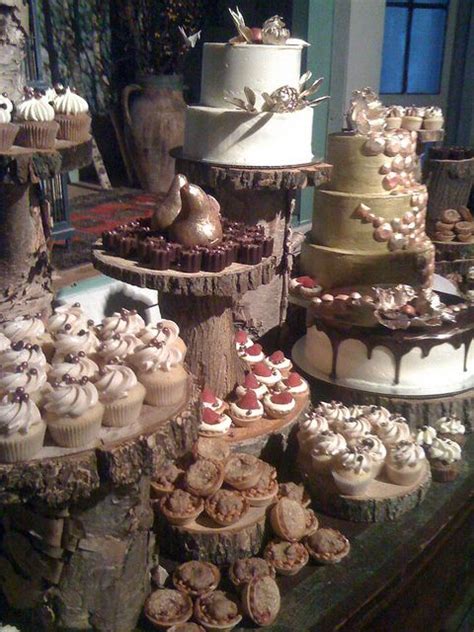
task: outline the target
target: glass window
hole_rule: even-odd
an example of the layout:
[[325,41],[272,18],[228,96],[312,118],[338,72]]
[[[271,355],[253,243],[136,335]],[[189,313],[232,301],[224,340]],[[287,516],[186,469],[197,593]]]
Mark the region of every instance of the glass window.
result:
[[387,0],[386,7],[381,82],[380,92],[391,94],[437,94],[440,90],[440,86],[449,0]]

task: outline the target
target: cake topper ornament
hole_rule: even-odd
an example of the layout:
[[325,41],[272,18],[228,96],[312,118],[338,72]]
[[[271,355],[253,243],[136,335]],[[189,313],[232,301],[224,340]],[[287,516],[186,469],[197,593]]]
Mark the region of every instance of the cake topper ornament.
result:
[[286,27],[285,23],[281,17],[277,15],[273,16],[265,21],[262,28],[247,26],[244,18],[237,5],[234,10],[228,9],[237,30],[238,35],[228,40],[231,45],[240,44],[255,44],[278,45],[301,46],[309,46],[309,43],[301,39],[290,37],[290,32]]
[[179,25],[178,29],[183,39],[184,43],[187,48],[194,48],[197,44],[201,36],[201,30],[200,30],[193,34],[187,35],[184,27],[180,26]]
[[386,124],[386,109],[381,102],[376,92],[372,88],[368,87],[361,90],[353,90],[350,107],[346,115],[347,124],[349,128],[359,134],[366,135],[376,132],[382,132]]
[[285,45],[290,36],[290,31],[286,28],[285,23],[281,17],[277,15],[275,15],[265,21],[262,28],[262,40],[263,44]]

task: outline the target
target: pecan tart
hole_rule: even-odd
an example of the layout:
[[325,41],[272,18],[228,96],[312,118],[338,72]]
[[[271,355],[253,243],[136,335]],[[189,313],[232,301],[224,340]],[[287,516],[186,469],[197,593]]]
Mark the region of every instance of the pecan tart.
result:
[[151,492],[153,497],[158,498],[174,491],[180,478],[184,472],[173,463],[169,462],[157,469],[152,478],[151,485]]
[[253,622],[260,626],[267,626],[272,624],[277,617],[280,609],[281,601],[279,588],[275,580],[271,576],[266,576],[252,579],[249,583],[245,585],[242,594],[242,606],[245,613],[251,618]]
[[176,625],[168,628],[167,632],[206,632],[205,628],[198,624],[191,622],[187,622],[185,623]]
[[193,597],[205,595],[216,589],[220,581],[221,576],[218,567],[211,563],[202,561],[190,561],[184,563],[177,567],[173,574],[173,583],[176,589]]
[[264,557],[272,566],[278,574],[285,575],[293,575],[298,573],[307,563],[309,559],[309,553],[303,544],[299,542],[290,542],[283,540],[277,540],[269,542],[264,551]]
[[196,600],[194,608],[194,617],[196,621],[204,626],[208,632],[219,632],[228,631],[235,627],[242,619],[238,605],[233,598],[222,591],[214,591],[205,596],[200,597]]
[[243,453],[234,453],[229,458],[225,466],[225,470],[224,479],[227,484],[236,489],[241,490],[248,489],[255,486],[259,480],[263,470],[263,461],[254,456]]
[[326,564],[332,564],[340,562],[350,552],[350,545],[349,541],[342,533],[337,530],[328,528],[321,528],[305,539],[305,545],[310,556],[319,563]]
[[182,623],[184,623],[190,619],[193,613],[193,603],[191,598],[187,595],[172,589],[158,589],[150,594],[145,603],[144,609],[145,615],[150,622],[157,626],[164,627],[168,627]]
[[278,501],[281,498],[286,497],[292,500],[298,501],[304,508],[308,507],[311,502],[311,500],[303,484],[297,484],[293,482],[279,484],[279,487],[277,497]]
[[239,589],[246,584],[253,578],[267,576],[275,577],[275,571],[269,562],[264,559],[256,557],[252,557],[250,558],[243,558],[234,561],[229,568],[229,578],[236,589]]
[[230,455],[230,447],[228,442],[219,438],[199,437],[193,446],[192,452],[195,459],[203,458],[204,459],[209,459],[218,462],[225,462]]
[[281,498],[272,508],[270,514],[270,520],[274,533],[282,539],[294,542],[299,540],[306,534],[307,526],[306,511],[299,502],[285,498]]
[[209,517],[220,526],[229,526],[239,521],[247,512],[249,508],[249,502],[239,492],[232,490],[221,489],[212,496],[205,499],[205,510]]
[[307,536],[311,535],[317,531],[319,527],[319,522],[317,517],[313,510],[309,508],[305,508],[306,526],[306,530],[305,535]]
[[214,461],[207,459],[199,459],[190,465],[184,476],[184,485],[187,491],[196,496],[206,497],[212,495],[222,486],[224,475],[224,470],[222,465]]
[[277,472],[275,468],[264,462],[263,471],[256,485],[241,492],[245,499],[247,498],[251,506],[267,506],[275,499],[278,490]]
[[170,524],[178,525],[184,525],[196,519],[202,512],[204,508],[204,502],[202,498],[194,496],[184,490],[178,489],[166,495],[160,501],[160,508],[161,512]]

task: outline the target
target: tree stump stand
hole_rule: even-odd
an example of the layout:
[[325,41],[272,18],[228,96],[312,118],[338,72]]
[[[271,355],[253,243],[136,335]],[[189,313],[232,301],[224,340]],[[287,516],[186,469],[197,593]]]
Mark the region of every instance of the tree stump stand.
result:
[[86,166],[92,160],[92,139],[79,144],[58,140],[54,150],[35,150],[14,146],[7,152],[0,153],[0,313],[6,314],[10,317],[40,313],[45,314],[49,313],[52,300],[52,270],[50,262],[50,242],[52,223],[49,206],[38,193],[38,184],[41,179],[51,178],[59,174]]
[[271,281],[275,270],[275,260],[272,256],[253,266],[235,263],[218,273],[203,272],[187,273],[171,270],[159,271],[140,266],[136,262],[108,254],[102,247],[100,241],[93,246],[92,260],[95,267],[106,275],[133,285],[155,289],[159,292],[159,303],[162,316],[179,323],[180,333],[188,348],[186,358],[187,364],[202,386],[207,385],[221,398],[226,398],[243,378],[245,368],[235,349],[233,312],[235,303],[241,295]]
[[189,399],[173,409],[145,406],[139,420],[127,428],[115,429],[102,428],[97,445],[83,451],[46,446],[36,459],[26,462],[0,465],[0,498],[2,539],[0,549],[0,585],[9,605],[24,612],[29,619],[28,629],[96,630],[106,632],[132,632],[150,589],[150,569],[155,564],[154,553],[153,512],[149,498],[151,474],[167,459],[176,459],[189,451],[197,437],[197,419],[198,393],[190,381]]
[[442,212],[450,207],[456,209],[467,204],[469,200],[471,190],[474,183],[474,158],[462,160],[437,160],[431,159],[427,160],[425,182],[428,189],[427,223],[429,230],[439,220]]
[[264,226],[266,234],[274,238],[274,255],[276,259],[276,274],[271,283],[242,295],[235,307],[236,319],[257,331],[260,336],[284,323],[286,316],[288,288],[293,259],[290,253],[291,221],[294,210],[297,191],[312,186],[317,186],[328,181],[332,166],[321,162],[299,167],[269,168],[247,168],[217,165],[200,161],[187,159],[178,148],[171,153],[176,158],[176,172],[185,174],[189,180],[201,186],[213,195],[220,202],[222,215],[227,218],[249,224],[258,224]]

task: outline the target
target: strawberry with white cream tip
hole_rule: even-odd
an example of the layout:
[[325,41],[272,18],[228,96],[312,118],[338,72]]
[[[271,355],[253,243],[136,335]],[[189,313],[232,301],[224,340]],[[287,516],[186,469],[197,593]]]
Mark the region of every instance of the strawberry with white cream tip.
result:
[[116,312],[102,320],[101,325],[98,329],[98,335],[102,340],[106,340],[112,338],[117,334],[133,334],[136,336],[144,329],[145,323],[142,317],[138,314],[136,310],[129,310],[122,308],[120,312]]
[[248,390],[255,392],[258,400],[262,400],[264,396],[268,393],[268,389],[266,385],[260,382],[259,382],[257,378],[253,372],[247,372],[244,379],[243,384],[236,387],[236,395],[239,397],[243,397]]
[[269,389],[275,387],[282,379],[281,372],[277,369],[273,369],[268,366],[265,362],[259,362],[253,366],[252,371],[259,383],[264,384]]
[[309,392],[309,386],[307,382],[296,372],[292,371],[289,375],[282,380],[277,386],[277,390],[287,391],[293,395],[296,399],[305,397]]
[[293,366],[291,360],[285,357],[284,353],[280,350],[276,351],[266,358],[265,362],[267,363],[270,368],[274,369],[278,369],[284,377],[288,376]]
[[200,435],[208,437],[214,437],[227,434],[231,426],[232,420],[226,413],[219,413],[211,409],[206,407],[201,410],[201,418],[199,428],[198,430]]
[[298,294],[305,298],[313,298],[319,296],[322,290],[322,288],[312,277],[308,276],[300,276],[290,280],[290,289],[296,294]]
[[247,348],[251,347],[254,343],[248,334],[243,330],[239,330],[235,333],[234,340],[235,346],[237,351],[242,351]]
[[244,396],[238,399],[237,401],[230,404],[230,415],[235,425],[244,427],[250,425],[256,421],[260,420],[263,416],[264,412],[264,408],[261,402],[257,398],[255,392],[251,391],[247,391]]
[[265,361],[265,355],[262,348],[259,344],[255,343],[248,347],[242,349],[238,351],[238,354],[245,362],[251,366],[258,363]]
[[223,412],[228,407],[223,400],[219,398],[217,398],[213,391],[209,387],[204,387],[201,393],[201,404],[202,408],[209,408],[215,412],[219,414]]
[[294,409],[296,405],[296,401],[289,391],[284,391],[280,392],[268,393],[264,398],[264,407],[267,414],[272,418],[281,418],[291,413]]

